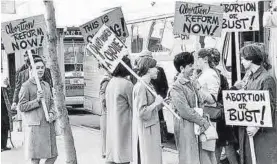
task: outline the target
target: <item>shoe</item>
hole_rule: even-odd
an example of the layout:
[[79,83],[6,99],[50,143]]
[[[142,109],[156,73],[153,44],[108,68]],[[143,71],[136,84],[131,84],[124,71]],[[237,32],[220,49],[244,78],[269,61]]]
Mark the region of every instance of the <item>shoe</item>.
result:
[[8,147],[4,147],[6,148],[1,148],[1,153],[3,151],[10,150],[12,149]]

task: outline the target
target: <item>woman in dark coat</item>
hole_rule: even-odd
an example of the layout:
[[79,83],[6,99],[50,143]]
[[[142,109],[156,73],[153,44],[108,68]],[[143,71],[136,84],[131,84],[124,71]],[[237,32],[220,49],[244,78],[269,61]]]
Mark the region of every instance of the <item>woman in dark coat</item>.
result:
[[257,164],[277,164],[277,125],[275,117],[276,117],[276,81],[263,66],[263,61],[264,57],[262,52],[258,46],[251,44],[253,45],[248,45],[242,48],[240,52],[242,57],[241,59],[242,63],[246,70],[253,72],[249,79],[245,87],[246,90],[269,90],[271,108],[273,127],[267,127],[263,128],[255,127],[239,127],[239,140],[240,150],[241,164],[252,164],[251,154],[249,140],[249,136],[253,136],[254,140],[254,144]]

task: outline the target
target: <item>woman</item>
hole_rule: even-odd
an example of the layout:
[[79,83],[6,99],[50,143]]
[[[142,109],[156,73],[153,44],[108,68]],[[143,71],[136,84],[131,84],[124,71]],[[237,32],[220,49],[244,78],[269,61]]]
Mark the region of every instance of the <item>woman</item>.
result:
[[[128,78],[129,72],[123,65],[119,64],[119,65],[113,73],[112,76],[113,76],[109,82],[106,89],[106,98],[107,116],[106,151],[106,163],[130,163],[132,160],[132,94],[133,86],[132,82]],[[131,63],[129,58],[125,56],[122,60],[131,68]]]
[[[210,93],[209,97],[210,96],[214,99],[213,103],[210,103],[206,102],[205,105],[209,105],[216,106],[216,103],[220,86],[220,77],[219,75],[213,67],[213,60],[211,52],[207,49],[202,48],[198,52],[198,62],[197,60],[198,67],[201,71],[200,75],[198,76],[197,81],[200,85],[200,88],[202,88]],[[205,163],[210,164],[216,164],[217,162],[215,156],[215,146],[216,140],[210,140],[212,141],[204,142],[202,144],[203,151],[201,154],[202,158],[206,158],[207,162]],[[216,122],[212,124],[216,125]]]
[[[225,119],[221,119],[217,121],[217,125],[218,139],[216,142],[216,147],[215,152],[216,158],[218,163],[220,163],[220,159],[223,148],[225,148],[226,155],[228,160],[230,164],[238,164],[237,153],[236,154],[235,144],[237,143],[237,139],[235,135],[235,132],[232,126],[226,126]],[[216,70],[218,74],[220,77],[220,89],[217,97],[217,101],[221,104],[223,104],[223,99],[222,92],[223,90],[227,90],[229,89],[229,85],[226,77],[222,75],[220,70],[216,68],[218,66],[220,59],[220,52],[215,48],[209,48],[208,51],[210,52],[212,61],[211,63],[211,67]]]
[[[177,148],[179,152],[179,164],[201,164],[207,162],[202,160],[199,152],[203,150],[199,150],[200,144],[194,130],[194,124],[199,125],[202,132],[204,132],[210,125],[206,118],[203,117],[193,109],[202,102],[202,97],[207,96],[203,94],[200,98],[199,93],[200,95],[201,91],[196,89],[190,80],[191,75],[192,76],[194,68],[193,66],[194,62],[194,58],[192,54],[188,52],[183,52],[175,56],[174,61],[174,66],[178,72],[178,76],[171,89],[169,93],[169,97],[171,100],[172,105],[176,113],[180,114],[181,120],[174,118],[174,128]],[[209,101],[214,101],[211,99],[206,99]]]
[[[159,118],[158,114],[158,110],[161,109],[161,105],[163,101],[162,97],[160,96],[155,97],[146,87],[141,81],[138,81],[134,87],[133,94],[134,111],[133,122],[134,126],[133,145],[134,163],[149,164],[162,164],[162,156],[161,139]],[[148,57],[142,57],[139,61],[137,65],[138,74],[145,83],[151,87],[154,92],[154,88],[151,83],[151,79],[157,79],[158,70],[156,67],[156,60],[152,58]]]
[[[56,137],[55,128],[53,122],[55,118],[54,104],[49,84],[42,80],[45,70],[45,64],[41,58],[35,58],[34,61],[35,64],[33,69],[36,69],[38,78],[39,78],[42,89],[42,91],[37,91],[37,85],[35,79],[35,74],[33,73],[32,77],[23,84],[19,93],[19,108],[23,115],[25,124],[25,152],[27,159],[31,159],[31,164],[39,164],[40,159],[46,159],[46,164],[53,164],[56,160],[58,153],[57,154]],[[46,100],[45,101],[49,116],[49,121],[46,121],[45,115],[44,111],[42,107],[42,100]]]
[[273,127],[264,128],[254,127],[239,127],[239,140],[240,150],[241,164],[252,164],[250,147],[249,144],[249,136],[254,137],[254,142],[257,164],[277,164],[277,153],[276,148],[277,142],[276,137],[277,139],[277,124],[275,119],[276,115],[276,81],[263,66],[263,62],[265,58],[263,53],[258,46],[252,44],[244,47],[240,50],[241,58],[242,63],[246,70],[248,70],[252,72],[248,81],[245,87],[245,90],[269,90],[271,108]]

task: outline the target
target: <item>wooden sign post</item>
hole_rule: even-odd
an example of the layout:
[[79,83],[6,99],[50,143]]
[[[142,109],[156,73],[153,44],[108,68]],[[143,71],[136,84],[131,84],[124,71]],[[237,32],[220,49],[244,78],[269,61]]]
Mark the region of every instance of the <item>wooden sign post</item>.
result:
[[[110,28],[105,25],[103,25],[95,35],[90,41],[90,42],[87,46],[87,51],[88,49],[90,53],[87,55],[93,55],[98,61],[100,63],[109,71],[112,73],[118,65],[120,63],[135,77],[144,85],[145,85],[150,92],[156,97],[157,95],[135,72],[128,66],[122,61],[123,56],[127,55],[128,54],[128,50],[124,43],[119,39],[116,36]],[[180,119],[180,117],[173,111],[169,105],[164,102],[163,101],[163,104],[176,118]]]

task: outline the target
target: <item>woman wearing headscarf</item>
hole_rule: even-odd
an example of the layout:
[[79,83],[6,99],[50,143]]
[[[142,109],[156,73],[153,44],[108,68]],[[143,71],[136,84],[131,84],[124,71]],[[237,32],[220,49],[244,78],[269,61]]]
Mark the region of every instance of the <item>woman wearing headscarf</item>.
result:
[[269,74],[269,72],[264,68],[263,64],[264,58],[265,60],[264,54],[259,47],[259,46],[251,44],[244,47],[240,50],[241,57],[241,61],[246,70],[251,71],[251,74],[244,88],[246,90],[269,90],[270,99],[271,111],[273,127],[266,127],[262,128],[250,126],[246,127],[239,127],[239,135],[240,155],[240,159],[241,164],[252,164],[253,162],[251,158],[251,154],[249,140],[248,136],[252,136],[254,139],[254,144],[257,164],[277,164],[277,133],[276,112],[276,82],[273,76]]
[[[24,117],[25,123],[25,131],[24,129],[25,137],[25,154],[27,159],[31,159],[31,164],[39,164],[41,159],[46,159],[45,164],[53,164],[56,160],[58,155],[56,143],[56,138],[55,127],[53,122],[55,118],[54,102],[51,94],[50,87],[48,83],[42,80],[45,70],[45,64],[41,58],[35,58],[34,61],[35,64],[33,69],[36,69],[38,78],[39,78],[42,89],[42,91],[37,91],[37,84],[35,80],[34,73],[32,77],[23,84],[19,93],[19,108],[22,113]],[[49,121],[46,121],[45,114],[42,105],[42,99],[44,100],[49,114]]]
[[178,72],[178,76],[169,92],[169,98],[171,101],[172,106],[176,113],[178,113],[181,118],[180,120],[174,118],[174,131],[176,143],[177,148],[179,152],[179,164],[206,164],[206,159],[202,159],[201,155],[202,149],[198,137],[195,133],[194,126],[199,125],[202,133],[211,125],[207,120],[204,115],[200,115],[194,108],[200,107],[203,102],[203,98],[209,102],[213,101],[212,97],[207,97],[207,93],[206,93],[200,89],[198,89],[192,84],[191,78],[194,68],[194,58],[192,54],[188,52],[183,52],[176,55],[174,59],[174,66]]
[[[161,141],[160,126],[158,112],[161,108],[162,103],[164,99],[160,96],[155,97],[146,87],[141,81],[138,81],[134,87],[133,94],[134,113],[133,117],[134,121],[133,122],[134,126],[133,145],[134,163],[149,164],[162,164],[162,152]],[[152,58],[148,57],[142,57],[137,64],[137,68],[138,74],[144,82],[154,90],[154,88],[151,83],[151,79],[157,79],[158,70],[156,67],[156,60]]]
[[[129,73],[127,69],[120,63],[112,74],[112,77],[107,86],[106,91],[106,96],[105,94],[106,100],[107,116],[106,147],[106,163],[130,163],[132,160],[132,94],[133,86],[132,82],[128,79]],[[122,60],[131,68],[131,63],[130,59],[125,55]]]

